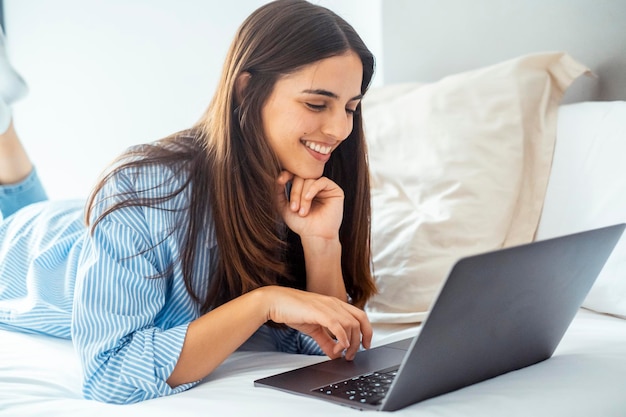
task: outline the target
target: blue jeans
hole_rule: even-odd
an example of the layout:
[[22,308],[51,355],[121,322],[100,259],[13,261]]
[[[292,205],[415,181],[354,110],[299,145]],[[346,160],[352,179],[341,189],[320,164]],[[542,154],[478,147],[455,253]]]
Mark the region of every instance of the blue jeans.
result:
[[0,185],[0,218],[6,219],[12,214],[22,208],[33,203],[46,200],[48,199],[47,195],[34,168],[25,180],[15,184],[5,185]]

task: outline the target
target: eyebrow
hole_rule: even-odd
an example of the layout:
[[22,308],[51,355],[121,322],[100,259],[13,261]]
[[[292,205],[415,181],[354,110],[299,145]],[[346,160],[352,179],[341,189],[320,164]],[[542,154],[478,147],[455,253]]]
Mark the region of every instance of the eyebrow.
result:
[[[339,99],[338,95],[330,91],[322,89],[309,89],[301,91],[304,92],[302,93],[320,95],[328,97],[335,99]],[[363,97],[362,93],[348,100],[349,102],[359,100],[361,100]]]

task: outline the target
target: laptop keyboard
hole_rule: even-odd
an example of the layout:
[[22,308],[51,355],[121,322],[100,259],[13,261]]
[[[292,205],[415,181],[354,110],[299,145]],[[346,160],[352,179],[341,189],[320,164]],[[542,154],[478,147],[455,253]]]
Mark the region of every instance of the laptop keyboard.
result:
[[339,397],[360,403],[365,403],[375,405],[379,405],[387,392],[397,373],[398,367],[393,369],[370,373],[365,375],[354,377],[322,387],[312,390],[324,395]]

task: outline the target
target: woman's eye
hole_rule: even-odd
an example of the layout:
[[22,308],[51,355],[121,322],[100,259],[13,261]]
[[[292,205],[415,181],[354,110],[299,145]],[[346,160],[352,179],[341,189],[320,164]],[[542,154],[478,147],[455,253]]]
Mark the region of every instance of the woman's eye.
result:
[[346,108],[346,113],[351,114],[349,115],[353,115],[359,110],[355,109]]
[[319,105],[310,103],[306,103],[307,107],[315,111],[320,111],[326,108],[326,106],[322,104],[323,105]]

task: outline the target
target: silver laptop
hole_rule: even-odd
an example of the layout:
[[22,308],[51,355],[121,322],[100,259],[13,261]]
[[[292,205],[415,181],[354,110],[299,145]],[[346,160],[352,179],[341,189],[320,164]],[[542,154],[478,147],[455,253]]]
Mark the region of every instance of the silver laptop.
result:
[[254,381],[256,386],[274,388],[293,393],[315,397],[360,409],[392,411],[550,358],[623,232],[625,224],[611,226],[464,258],[454,265],[418,335],[413,338],[359,352],[353,362],[337,358]]

